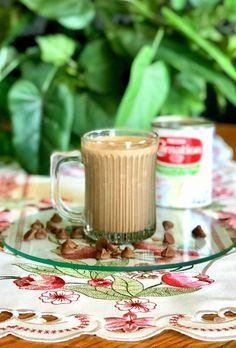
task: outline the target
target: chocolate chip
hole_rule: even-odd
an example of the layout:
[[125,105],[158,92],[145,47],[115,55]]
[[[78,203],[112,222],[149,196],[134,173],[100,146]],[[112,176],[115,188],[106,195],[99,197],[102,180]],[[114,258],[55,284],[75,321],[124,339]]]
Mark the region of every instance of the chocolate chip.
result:
[[197,225],[192,231],[192,233],[193,237],[198,238],[202,238],[206,237],[206,234],[205,233],[200,225]]
[[52,233],[56,233],[57,229],[58,229],[56,225],[51,221],[47,221],[46,225],[46,229]]
[[45,239],[47,236],[47,234],[45,230],[43,229],[39,230],[35,233],[35,239]]
[[109,250],[110,246],[110,242],[104,237],[101,238],[96,241],[95,247],[97,251],[102,251],[103,249],[108,250]]
[[129,258],[134,258],[135,256],[135,255],[134,251],[130,248],[129,247],[125,247],[125,249],[121,251],[121,257],[124,258],[131,259]]
[[55,232],[57,238],[60,239],[67,239],[68,237],[68,235],[65,229],[63,228],[59,228],[58,230],[57,228],[56,234]]
[[79,238],[85,237],[84,236],[84,227],[82,226],[77,226],[79,227],[74,227],[70,235],[70,238],[74,239]]
[[168,232],[167,232],[164,234],[163,243],[170,244],[174,244],[175,242],[175,240],[172,234]]
[[55,213],[54,213],[52,217],[51,216],[50,221],[55,222],[53,223],[58,223],[62,221],[62,219],[59,214]]
[[23,239],[26,241],[33,240],[35,238],[35,234],[37,231],[37,229],[31,229],[27,231],[24,235]]
[[164,249],[161,253],[161,256],[164,257],[171,258],[175,256],[175,250],[170,246],[168,246],[168,247]]
[[96,252],[96,259],[109,259],[111,256],[111,252],[109,250],[103,249]]
[[35,229],[39,229],[44,228],[44,224],[39,220],[36,220],[36,221],[32,223],[30,227]]
[[165,231],[168,231],[174,227],[174,224],[170,221],[166,220],[162,222],[162,225]]
[[67,240],[63,243],[62,244],[63,247],[68,246],[66,247],[73,248],[71,249],[77,248],[77,244],[69,238],[67,238]]

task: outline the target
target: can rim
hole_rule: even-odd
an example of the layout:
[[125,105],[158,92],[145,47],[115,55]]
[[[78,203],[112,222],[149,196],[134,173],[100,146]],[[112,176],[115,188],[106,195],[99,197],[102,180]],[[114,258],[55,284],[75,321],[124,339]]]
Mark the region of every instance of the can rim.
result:
[[175,129],[192,128],[196,129],[197,128],[210,128],[214,127],[214,123],[210,120],[207,119],[203,117],[195,117],[176,115],[160,115],[155,118],[152,123],[152,127],[165,128]]

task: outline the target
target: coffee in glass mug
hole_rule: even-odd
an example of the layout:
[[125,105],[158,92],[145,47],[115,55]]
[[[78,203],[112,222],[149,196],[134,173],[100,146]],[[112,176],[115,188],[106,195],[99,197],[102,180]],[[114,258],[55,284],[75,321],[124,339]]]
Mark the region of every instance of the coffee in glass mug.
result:
[[[150,237],[156,230],[155,183],[155,170],[158,142],[157,133],[151,132],[116,129],[104,129],[88,132],[81,138],[81,151],[53,154],[51,159],[52,200],[55,208],[61,216],[76,224],[83,225],[85,233],[88,237],[95,240],[106,236],[113,244],[130,243]],[[85,200],[83,213],[76,212],[65,205],[60,196],[58,183],[61,165],[72,161],[84,166],[85,176]]]

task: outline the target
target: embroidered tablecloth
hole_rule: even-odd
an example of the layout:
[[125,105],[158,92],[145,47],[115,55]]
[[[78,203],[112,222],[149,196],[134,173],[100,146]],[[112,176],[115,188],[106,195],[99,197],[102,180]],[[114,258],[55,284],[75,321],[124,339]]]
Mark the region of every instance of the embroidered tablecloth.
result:
[[[172,329],[198,339],[209,341],[220,341],[236,339],[236,253],[234,249],[220,258],[193,266],[164,270],[121,272],[111,272],[80,270],[52,266],[30,261],[15,255],[4,249],[0,252],[0,312],[4,312],[8,319],[3,321],[0,313],[0,338],[10,333],[27,340],[46,342],[57,342],[70,339],[85,333],[96,335],[105,339],[124,341],[136,341],[156,335],[166,329]],[[17,218],[22,207],[26,207],[28,213],[35,213],[47,209],[51,206],[49,195],[50,182],[48,177],[36,176],[29,176],[15,164],[6,166],[2,164],[0,168],[0,228],[2,232],[12,221]],[[230,227],[230,233],[233,240],[236,235],[236,163],[231,160],[231,150],[217,138],[214,155],[217,159],[214,174],[214,202],[204,212],[222,220]],[[137,296],[141,292],[146,295]]]

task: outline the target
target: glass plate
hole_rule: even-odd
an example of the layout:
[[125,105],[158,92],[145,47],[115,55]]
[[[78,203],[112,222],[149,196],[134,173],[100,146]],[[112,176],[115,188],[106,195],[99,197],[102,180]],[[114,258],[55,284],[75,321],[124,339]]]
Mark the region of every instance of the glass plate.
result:
[[[178,210],[157,207],[157,227],[156,232],[152,237],[141,242],[135,243],[129,247],[134,249],[135,256],[132,260],[120,257],[103,260],[97,260],[85,254],[83,259],[70,259],[62,258],[57,252],[57,247],[65,241],[58,241],[53,234],[49,233],[46,239],[41,240],[23,241],[24,233],[29,230],[31,224],[37,219],[41,220],[44,223],[50,219],[54,212],[53,210],[44,211],[40,212],[36,215],[27,215],[25,212],[21,214],[21,218],[10,225],[5,234],[3,244],[11,251],[16,254],[28,259],[50,265],[78,269],[110,271],[131,271],[154,270],[181,267],[199,263],[214,259],[224,254],[234,247],[227,230],[224,224],[204,214],[197,210],[190,209],[186,210]],[[162,243],[164,232],[162,224],[163,220],[170,220],[175,224],[172,233],[175,239],[175,244],[171,246],[175,249],[175,256],[171,258],[161,257],[161,251],[167,246]],[[201,225],[206,234],[206,238],[193,238],[192,231],[197,225]],[[82,248],[87,246],[94,245],[93,242],[83,238],[73,240]],[[69,231],[71,226],[64,221],[59,226],[66,227]],[[123,249],[127,245],[122,245],[119,249]]]

